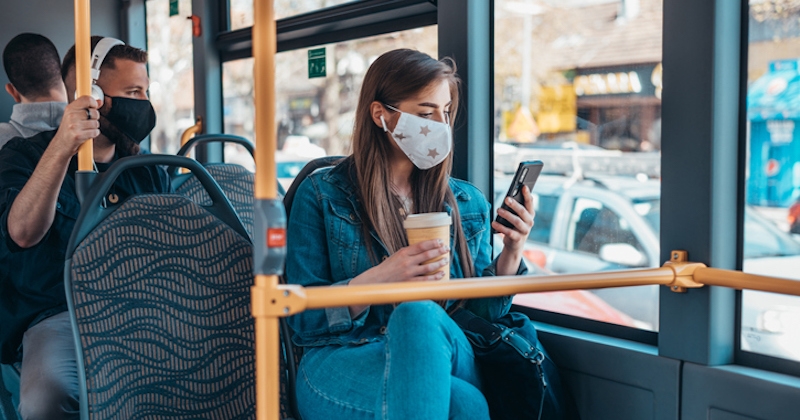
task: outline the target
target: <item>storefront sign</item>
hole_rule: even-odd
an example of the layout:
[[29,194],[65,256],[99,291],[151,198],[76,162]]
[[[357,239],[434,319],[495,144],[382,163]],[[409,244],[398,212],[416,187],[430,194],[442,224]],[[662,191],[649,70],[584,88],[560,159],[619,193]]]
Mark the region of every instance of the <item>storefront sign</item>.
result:
[[660,77],[653,77],[660,67],[655,65],[647,65],[632,67],[617,67],[613,68],[588,70],[583,74],[580,70],[573,82],[576,97],[608,95],[622,95],[655,96],[657,89],[661,86],[656,86],[654,82],[660,81]]

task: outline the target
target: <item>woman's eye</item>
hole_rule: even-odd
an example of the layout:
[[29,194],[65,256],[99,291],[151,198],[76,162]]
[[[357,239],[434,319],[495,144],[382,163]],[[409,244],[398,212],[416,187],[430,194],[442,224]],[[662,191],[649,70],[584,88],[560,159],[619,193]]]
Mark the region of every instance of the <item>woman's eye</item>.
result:
[[430,118],[432,115],[432,113],[422,113],[417,115],[421,116],[419,117],[426,118]]

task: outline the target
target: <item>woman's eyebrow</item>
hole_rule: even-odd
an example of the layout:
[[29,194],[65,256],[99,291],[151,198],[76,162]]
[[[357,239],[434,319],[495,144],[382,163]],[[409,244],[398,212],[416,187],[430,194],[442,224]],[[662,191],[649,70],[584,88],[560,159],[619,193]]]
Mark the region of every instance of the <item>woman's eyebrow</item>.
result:
[[[422,102],[424,103],[419,103],[418,106],[421,106],[434,108],[438,109],[439,107],[437,104],[428,102]],[[445,104],[445,107],[447,107],[451,105],[452,103],[452,101]]]

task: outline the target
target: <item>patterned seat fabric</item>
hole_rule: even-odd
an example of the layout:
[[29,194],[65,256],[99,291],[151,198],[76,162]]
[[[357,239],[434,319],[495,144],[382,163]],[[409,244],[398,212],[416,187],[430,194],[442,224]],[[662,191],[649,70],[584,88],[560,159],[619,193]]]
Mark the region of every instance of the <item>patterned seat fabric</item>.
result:
[[[79,371],[85,373],[89,417],[102,419],[121,418],[246,419],[255,417],[255,388],[254,323],[250,309],[250,288],[253,284],[251,243],[200,206],[184,197],[175,195],[141,195],[130,198],[97,226],[78,246],[68,263],[70,309],[76,321],[80,344]],[[282,418],[290,417],[284,391],[281,401]]]
[[[238,214],[247,232],[252,236],[254,220],[254,174],[240,165],[221,163],[205,164],[205,168],[219,185]],[[203,187],[195,177],[191,176],[182,184],[176,188],[176,193],[184,195],[200,205],[211,205],[211,200]]]

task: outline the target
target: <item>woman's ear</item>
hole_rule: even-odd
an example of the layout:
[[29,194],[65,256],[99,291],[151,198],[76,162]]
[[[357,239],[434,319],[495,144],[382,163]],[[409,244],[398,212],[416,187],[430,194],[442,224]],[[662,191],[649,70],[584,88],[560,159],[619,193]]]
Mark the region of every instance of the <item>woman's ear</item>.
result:
[[370,106],[370,111],[373,122],[379,127],[385,129],[383,122],[381,120],[381,116],[384,116],[384,120],[388,119],[385,115],[385,109],[382,104],[378,101],[373,101]]

